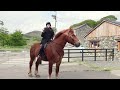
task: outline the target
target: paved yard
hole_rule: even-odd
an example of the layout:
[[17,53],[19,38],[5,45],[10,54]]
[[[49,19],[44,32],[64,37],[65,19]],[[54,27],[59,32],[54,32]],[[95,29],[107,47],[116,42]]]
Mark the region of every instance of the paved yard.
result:
[[[39,72],[41,76],[42,77],[36,78],[35,76],[31,77],[28,77],[28,71],[29,67],[28,69],[29,61],[29,53],[27,52],[23,52],[19,53],[7,53],[9,54],[4,53],[0,53],[1,58],[0,59],[0,79],[47,79],[48,75],[48,64],[47,62],[43,62],[43,64],[39,66]],[[112,73],[109,71],[96,71],[88,67],[81,64],[79,65],[80,64],[73,62],[75,63],[71,63],[72,60],[70,58],[70,63],[67,63],[67,58],[66,60],[64,57],[63,62],[60,67],[60,71],[59,76],[60,79],[120,79],[120,71],[112,71]],[[116,66],[119,67],[120,65],[120,61],[115,62],[117,61],[112,62],[110,61],[106,62],[104,61],[100,61],[94,62],[96,61],[91,61],[87,63],[89,63],[94,64],[100,67],[112,66]],[[52,77],[54,80],[55,76],[55,67],[53,67],[53,72]],[[33,67],[33,74],[34,72],[34,65]]]
[[[78,65],[75,63],[71,64],[73,63],[68,63],[66,64],[62,64],[60,68],[60,73],[59,78],[62,79],[119,79],[120,77],[120,76],[115,76],[117,75],[112,74],[108,71],[96,71],[89,69],[89,68],[82,65]],[[0,67],[0,79],[47,79],[48,75],[48,65],[44,64],[40,66],[39,67],[39,72],[41,76],[42,77],[36,78],[35,76],[31,77],[28,77],[27,72],[28,74],[28,68],[27,66],[17,65],[13,65],[1,64]],[[53,67],[53,70],[52,79],[56,78],[55,77],[55,67]],[[34,71],[34,67],[33,65],[33,69]]]

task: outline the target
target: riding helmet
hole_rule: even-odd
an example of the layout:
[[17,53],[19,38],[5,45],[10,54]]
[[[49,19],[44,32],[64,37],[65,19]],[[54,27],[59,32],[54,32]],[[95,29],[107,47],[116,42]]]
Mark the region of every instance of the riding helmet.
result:
[[46,26],[49,24],[51,27],[51,23],[49,21],[48,23],[47,21]]

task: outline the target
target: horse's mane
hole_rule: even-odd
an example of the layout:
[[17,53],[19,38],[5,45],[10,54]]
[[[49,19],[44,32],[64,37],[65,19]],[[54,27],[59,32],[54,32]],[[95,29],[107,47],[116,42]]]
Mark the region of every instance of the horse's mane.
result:
[[56,34],[54,39],[56,39],[60,36],[67,31],[69,30],[67,29],[65,30],[63,30],[59,32]]

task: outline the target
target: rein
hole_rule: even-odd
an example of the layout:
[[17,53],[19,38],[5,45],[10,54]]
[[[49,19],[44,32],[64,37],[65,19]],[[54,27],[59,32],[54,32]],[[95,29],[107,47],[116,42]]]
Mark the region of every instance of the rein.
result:
[[[57,43],[53,41],[52,42],[57,44],[58,45],[62,47],[64,45],[60,44]],[[66,37],[67,37],[68,40],[68,37],[66,35],[65,37],[65,41],[66,39]],[[70,32],[69,30],[68,35],[69,37],[69,32]]]

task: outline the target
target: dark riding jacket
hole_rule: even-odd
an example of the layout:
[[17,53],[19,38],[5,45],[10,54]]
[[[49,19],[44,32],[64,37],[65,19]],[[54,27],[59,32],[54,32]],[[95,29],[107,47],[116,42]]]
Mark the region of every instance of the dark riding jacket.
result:
[[49,42],[52,38],[53,40],[54,34],[54,32],[52,28],[46,28],[48,27],[44,28],[43,33],[42,31],[41,37],[43,37],[41,43],[44,44],[47,42]]

